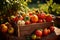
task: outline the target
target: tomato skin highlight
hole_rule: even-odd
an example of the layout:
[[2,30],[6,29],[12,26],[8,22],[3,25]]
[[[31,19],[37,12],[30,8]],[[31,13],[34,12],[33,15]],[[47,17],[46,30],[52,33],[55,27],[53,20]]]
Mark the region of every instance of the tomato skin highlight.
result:
[[39,23],[43,23],[44,22],[43,19],[39,19],[38,22]]

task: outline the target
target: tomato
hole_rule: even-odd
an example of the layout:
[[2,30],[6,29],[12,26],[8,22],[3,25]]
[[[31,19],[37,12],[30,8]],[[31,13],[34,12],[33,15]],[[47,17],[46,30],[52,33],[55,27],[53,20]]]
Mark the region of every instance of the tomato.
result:
[[29,15],[30,19],[33,15]]
[[23,12],[21,13],[24,18],[26,16],[25,12]]
[[37,14],[40,20],[41,19],[45,19],[46,18],[46,14],[44,13],[41,13]]
[[1,24],[1,26],[5,26],[5,24]]
[[45,22],[51,22],[53,20],[51,15],[48,16],[47,15],[45,20],[47,21]]
[[18,18],[20,19],[17,20],[23,20],[24,19],[23,16],[20,15]]
[[36,39],[37,36],[36,35],[32,35],[32,38],[33,40]]
[[20,15],[21,16],[16,16],[14,19],[15,23],[16,22],[19,20],[23,20],[24,18]]
[[18,17],[15,17],[14,20],[16,23],[18,21]]
[[1,24],[1,31],[4,33],[6,33],[8,29],[8,28],[5,24]]
[[13,19],[14,21],[15,16],[13,15],[10,17],[12,21]]
[[35,23],[38,22],[38,16],[36,15],[32,15],[30,19],[31,21],[31,22]]
[[44,22],[43,19],[39,19],[38,22],[39,23],[43,23]]
[[42,31],[40,30],[36,30],[35,32],[36,36],[41,37],[42,35]]
[[28,19],[25,23],[26,25],[31,23],[30,22]]
[[13,34],[14,32],[14,28],[13,27],[9,27],[8,32],[9,34]]
[[51,29],[48,29],[48,33],[49,35],[51,31],[49,30]]
[[30,17],[29,16],[25,16],[24,19],[24,21],[30,20]]
[[32,15],[34,13],[30,12],[29,11],[29,15]]
[[46,36],[48,35],[48,31],[46,27],[43,31],[43,35]]
[[51,26],[50,29],[51,32],[54,32],[54,28],[55,30],[54,26]]

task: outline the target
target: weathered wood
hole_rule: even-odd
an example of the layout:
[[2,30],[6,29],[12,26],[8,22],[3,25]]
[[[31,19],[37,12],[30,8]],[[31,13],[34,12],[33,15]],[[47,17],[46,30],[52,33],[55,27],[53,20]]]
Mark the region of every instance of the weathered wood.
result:
[[27,35],[31,35],[32,32],[37,29],[42,28],[42,29],[47,28],[53,25],[53,22],[48,22],[44,23],[36,23],[28,25],[22,26],[21,25],[19,29],[20,29],[19,33],[20,31],[20,40],[25,40],[25,36]]
[[[40,28],[45,29],[43,28],[48,28],[53,25],[53,22],[49,22],[45,23],[36,23],[28,25],[22,26],[19,27],[18,25],[18,31],[17,29],[18,34],[17,35],[19,36],[9,35],[6,36],[7,40],[26,40],[26,36],[28,36],[32,34],[32,32],[35,32],[33,31]],[[55,32],[53,33],[52,33],[47,36],[42,37],[41,40],[57,40],[57,36]]]

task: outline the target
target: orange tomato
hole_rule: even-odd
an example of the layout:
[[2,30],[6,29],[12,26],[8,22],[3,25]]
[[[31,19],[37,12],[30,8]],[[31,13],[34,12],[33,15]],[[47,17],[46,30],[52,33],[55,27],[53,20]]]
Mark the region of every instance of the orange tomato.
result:
[[48,34],[50,34],[50,29],[48,29]]
[[36,15],[32,15],[30,19],[32,20],[30,21],[34,23],[38,22],[38,16]]
[[43,31],[43,35],[45,36],[49,35],[47,34],[49,33],[47,28],[46,27]]
[[6,33],[8,29],[8,28],[5,24],[1,24],[1,31],[4,33]]

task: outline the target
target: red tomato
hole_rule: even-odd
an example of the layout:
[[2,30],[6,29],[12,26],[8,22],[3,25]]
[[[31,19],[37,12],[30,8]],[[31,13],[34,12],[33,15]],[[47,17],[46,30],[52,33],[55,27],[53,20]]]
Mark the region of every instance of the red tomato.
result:
[[26,25],[31,23],[30,22],[28,19],[25,23]]
[[48,16],[47,15],[45,20],[47,21],[45,22],[51,22],[53,20],[51,15]]
[[21,16],[16,16],[14,19],[15,23],[16,22],[19,20],[23,20],[23,17]]
[[50,29],[51,32],[54,32],[54,28],[55,30],[54,26],[51,26]]
[[48,35],[48,31],[46,27],[43,31],[43,35],[46,36]]
[[44,20],[40,19],[39,18],[38,23],[43,23],[43,21]]
[[14,20],[16,23],[18,21],[18,17],[15,17]]
[[46,14],[44,13],[40,13],[42,14],[37,14],[40,20],[41,19],[45,19],[46,18]]
[[41,37],[42,35],[42,31],[40,30],[36,30],[35,32],[36,36]]
[[30,12],[29,11],[29,15],[32,15],[34,13]]
[[19,20],[22,20],[25,19],[21,16],[20,15]]

